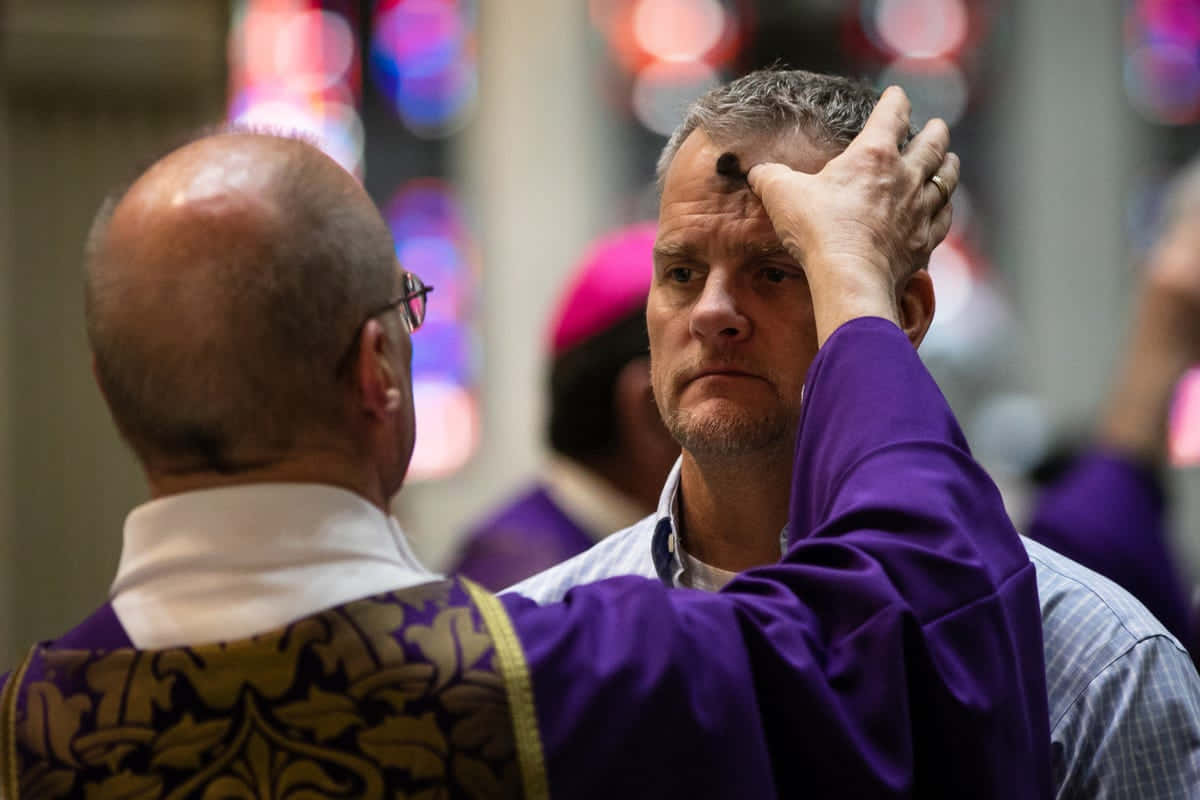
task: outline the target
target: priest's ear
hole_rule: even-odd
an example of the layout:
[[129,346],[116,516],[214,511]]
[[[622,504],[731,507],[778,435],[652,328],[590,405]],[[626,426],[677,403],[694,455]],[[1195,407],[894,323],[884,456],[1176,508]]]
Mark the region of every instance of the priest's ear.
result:
[[390,354],[391,341],[379,319],[372,318],[365,322],[359,333],[359,346],[351,366],[351,371],[361,401],[362,411],[368,416],[381,420],[387,419],[404,406],[403,376],[399,374],[395,363],[397,359]]
[[925,336],[934,317],[936,303],[932,278],[927,268],[923,267],[917,270],[904,281],[898,290],[897,296],[901,327],[914,347],[919,347]]

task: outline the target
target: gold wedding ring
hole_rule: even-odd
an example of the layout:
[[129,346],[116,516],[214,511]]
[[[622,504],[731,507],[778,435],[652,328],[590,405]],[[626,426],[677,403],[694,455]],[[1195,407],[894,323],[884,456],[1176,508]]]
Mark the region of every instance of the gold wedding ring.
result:
[[933,174],[929,180],[935,185],[942,197],[944,205],[950,201],[950,191],[945,182],[938,174]]

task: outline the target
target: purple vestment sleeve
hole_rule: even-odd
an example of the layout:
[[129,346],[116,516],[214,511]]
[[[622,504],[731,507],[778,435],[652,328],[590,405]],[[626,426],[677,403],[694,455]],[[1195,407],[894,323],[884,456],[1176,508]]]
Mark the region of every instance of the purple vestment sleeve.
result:
[[971,459],[950,410],[904,335],[886,320],[864,319],[846,324],[829,339],[810,368],[796,454],[788,552],[781,563],[744,572],[718,594],[671,589],[644,579],[620,578],[573,589],[563,603],[541,607],[517,595],[503,596],[528,658],[553,797],[900,797],[1045,798],[1050,793],[1049,740],[1040,617],[1034,572],[989,478]]
[[1040,494],[1026,535],[1110,578],[1139,599],[1171,632],[1191,647],[1198,642],[1189,642],[1188,601],[1180,575],[1170,555],[1166,539],[1163,491],[1152,469],[1118,453],[1095,450],[1084,454],[1061,479]]

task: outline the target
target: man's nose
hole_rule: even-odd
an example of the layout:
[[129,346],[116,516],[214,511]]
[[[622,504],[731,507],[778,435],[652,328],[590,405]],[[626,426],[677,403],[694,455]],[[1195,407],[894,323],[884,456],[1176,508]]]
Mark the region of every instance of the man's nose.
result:
[[710,275],[691,313],[691,328],[693,335],[703,339],[718,339],[727,341],[740,340],[748,335],[750,328],[749,321],[740,308],[734,288],[725,276]]

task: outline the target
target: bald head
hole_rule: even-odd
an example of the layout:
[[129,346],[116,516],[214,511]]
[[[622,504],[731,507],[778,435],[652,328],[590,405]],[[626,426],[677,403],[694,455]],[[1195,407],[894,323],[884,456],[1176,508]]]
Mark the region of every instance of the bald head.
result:
[[200,139],[155,162],[100,218],[89,243],[85,269],[87,325],[98,377],[118,427],[150,469],[168,471],[215,470],[229,473],[265,464],[314,437],[336,432],[347,416],[347,386],[334,371],[366,313],[389,300],[397,285],[392,238],[372,203],[354,179],[315,148],[297,140],[252,133],[226,133]]

